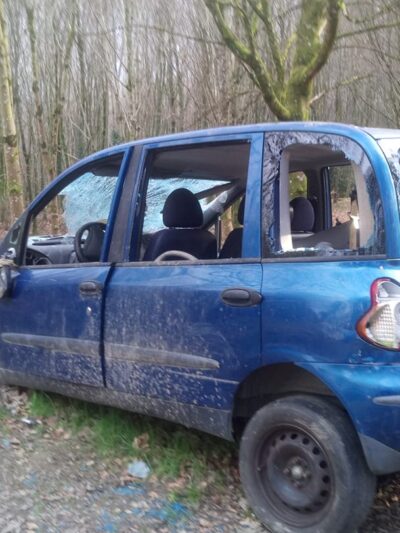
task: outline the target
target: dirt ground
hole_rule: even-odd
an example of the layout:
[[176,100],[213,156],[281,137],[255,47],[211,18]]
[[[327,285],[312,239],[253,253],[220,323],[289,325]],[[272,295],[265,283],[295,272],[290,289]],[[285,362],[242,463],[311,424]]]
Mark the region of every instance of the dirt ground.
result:
[[[251,514],[238,484],[229,484],[219,493],[204,497],[200,503],[194,506],[170,498],[174,483],[159,480],[152,476],[142,482],[126,476],[127,468],[126,461],[119,459],[105,459],[97,454],[90,445],[89,438],[84,430],[74,436],[56,425],[56,420],[44,424],[24,416],[24,410],[20,405],[26,400],[8,390],[6,395],[0,391],[0,396],[7,407],[0,423],[0,533],[35,531],[42,532],[103,532],[107,533],[122,532],[216,532],[260,533],[264,531]],[[400,476],[392,476],[380,481],[377,498],[366,523],[360,531],[364,533],[387,533],[400,531]]]

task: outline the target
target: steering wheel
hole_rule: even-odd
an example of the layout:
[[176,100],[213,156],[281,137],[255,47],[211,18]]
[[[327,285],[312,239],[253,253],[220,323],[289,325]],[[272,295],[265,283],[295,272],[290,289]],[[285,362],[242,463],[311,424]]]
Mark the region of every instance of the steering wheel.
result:
[[[89,222],[79,228],[75,235],[74,242],[74,249],[79,262],[92,262],[99,261],[106,228],[106,224],[102,222]],[[87,234],[83,241],[83,238],[85,233]]]
[[[189,253],[183,251],[177,250],[169,250],[165,252],[164,252],[157,257],[154,261],[158,263],[169,259],[170,257],[170,260],[180,260],[180,259],[192,261],[196,261],[197,259],[196,257]],[[178,259],[175,258],[178,257]]]
[[50,258],[46,255],[41,252],[40,252],[29,247],[27,247],[26,251],[25,260],[25,264],[27,265],[31,265],[35,266],[40,265],[48,265],[52,264],[52,262]]

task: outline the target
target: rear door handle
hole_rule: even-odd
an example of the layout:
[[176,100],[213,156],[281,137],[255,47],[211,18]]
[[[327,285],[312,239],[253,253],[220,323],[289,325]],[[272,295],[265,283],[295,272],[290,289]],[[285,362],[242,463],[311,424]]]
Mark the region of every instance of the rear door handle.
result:
[[85,281],[80,283],[79,289],[81,294],[87,296],[100,294],[102,292],[103,288],[103,284],[96,281]]
[[246,307],[255,305],[259,304],[262,300],[262,295],[257,291],[251,289],[243,288],[230,288],[223,291],[221,295],[222,301],[228,305],[238,307]]

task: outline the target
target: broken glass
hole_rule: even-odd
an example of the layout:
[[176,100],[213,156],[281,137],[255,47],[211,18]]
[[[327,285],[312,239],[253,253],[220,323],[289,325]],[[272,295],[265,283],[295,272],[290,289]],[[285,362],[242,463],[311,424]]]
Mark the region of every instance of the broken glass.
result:
[[[384,253],[384,235],[383,208],[374,172],[370,162],[361,146],[349,138],[337,135],[299,132],[276,132],[265,135],[263,173],[263,236],[264,256],[276,256],[282,255],[286,256],[355,255],[372,255]],[[374,231],[367,245],[356,250],[336,250],[332,248],[318,247],[299,249],[283,252],[280,245],[279,224],[279,216],[276,207],[279,196],[279,186],[280,166],[282,154],[285,149],[294,144],[303,144],[324,145],[329,147],[334,151],[339,151],[343,153],[348,161],[356,164],[360,169],[364,177],[374,218]]]

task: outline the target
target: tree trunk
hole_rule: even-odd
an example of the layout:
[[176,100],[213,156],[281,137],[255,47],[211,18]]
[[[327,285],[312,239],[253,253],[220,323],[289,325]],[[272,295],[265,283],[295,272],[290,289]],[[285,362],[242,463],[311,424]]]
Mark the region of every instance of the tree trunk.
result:
[[51,165],[48,174],[54,178],[58,169],[58,163],[60,159],[61,140],[62,136],[61,131],[67,82],[67,77],[70,65],[73,44],[75,37],[75,13],[72,13],[70,27],[68,31],[65,48],[65,52],[62,58],[62,62],[60,70],[59,82],[56,88],[55,103],[52,116],[51,139],[52,145],[51,156]]
[[34,96],[35,108],[35,116],[41,154],[41,160],[43,165],[42,174],[43,179],[46,184],[55,176],[50,174],[52,167],[43,119],[43,106],[40,93],[39,80],[39,69],[36,46],[36,33],[34,23],[34,10],[26,2],[25,7],[27,18],[27,24],[31,50],[32,85],[32,91]]
[[22,212],[24,207],[23,194],[23,183],[21,166],[19,156],[18,140],[15,121],[13,104],[9,46],[6,30],[6,25],[4,15],[4,5],[3,0],[0,0],[0,94],[1,98],[0,103],[0,111],[2,116],[4,151],[7,189],[10,196],[10,214],[13,219],[17,218]]

